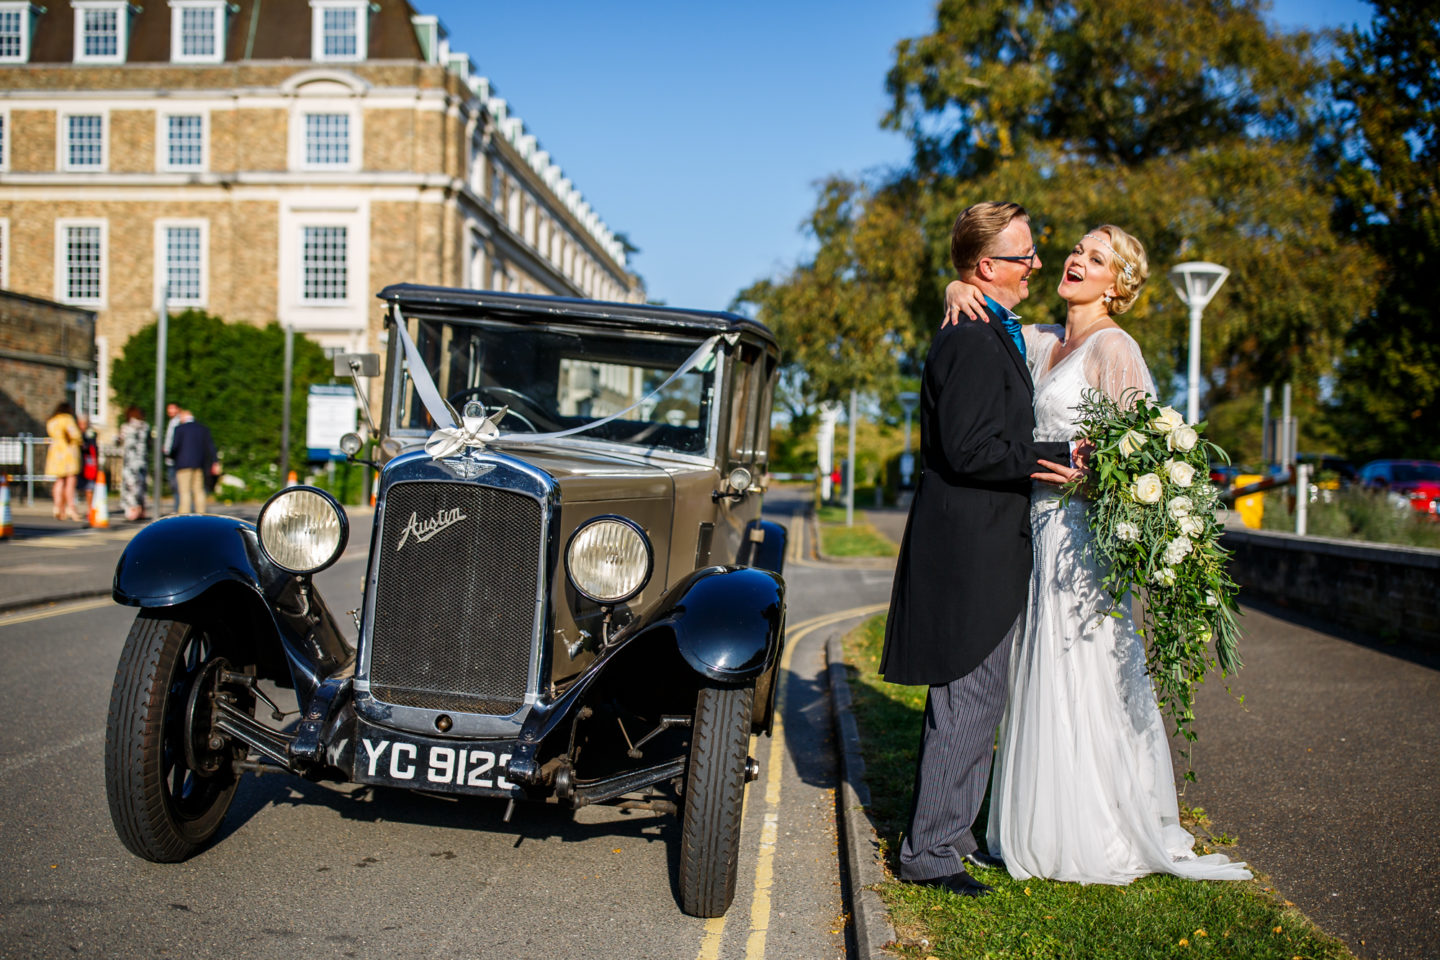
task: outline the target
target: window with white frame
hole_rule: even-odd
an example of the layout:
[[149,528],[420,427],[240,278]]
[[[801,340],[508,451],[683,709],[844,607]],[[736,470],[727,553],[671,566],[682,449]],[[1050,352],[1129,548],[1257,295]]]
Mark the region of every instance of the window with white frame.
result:
[[199,170],[205,168],[206,148],[206,126],[205,115],[198,114],[161,114],[161,168],[169,170]]
[[301,254],[302,276],[301,300],[312,303],[339,303],[347,300],[347,264],[348,228],[344,226],[304,226],[302,230],[302,249]]
[[130,8],[125,0],[73,0],[75,32],[74,63],[124,63],[128,43]]
[[319,61],[354,61],[365,59],[368,47],[368,23],[369,3],[352,0],[311,0],[312,14],[312,59]]
[[483,242],[478,235],[471,233],[469,240],[469,258],[467,284],[473,289],[484,289],[487,277],[485,251]]
[[160,266],[160,278],[169,304],[177,306],[204,306],[206,297],[207,230],[204,221],[170,223],[162,222],[157,224],[157,262]]
[[224,56],[224,34],[226,7],[224,0],[170,0],[171,14],[172,62],[221,62]]
[[62,165],[65,170],[104,170],[106,166],[106,116],[102,114],[63,114],[60,119]]
[[0,62],[11,63],[28,63],[34,13],[32,6],[29,2],[0,2]]
[[57,261],[58,299],[64,302],[87,305],[103,305],[105,289],[105,225],[103,221],[63,221],[57,221]]
[[304,118],[304,165],[311,167],[349,166],[351,161],[350,118],[349,113],[305,113]]

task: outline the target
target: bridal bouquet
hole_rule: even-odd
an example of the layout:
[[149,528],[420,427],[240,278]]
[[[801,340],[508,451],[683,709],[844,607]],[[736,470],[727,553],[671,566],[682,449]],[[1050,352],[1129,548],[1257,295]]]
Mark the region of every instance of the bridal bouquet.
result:
[[1147,663],[1161,709],[1175,720],[1178,734],[1193,742],[1192,688],[1217,661],[1223,676],[1239,669],[1236,586],[1226,571],[1228,552],[1219,545],[1220,528],[1216,520],[1218,492],[1208,478],[1208,462],[1229,460],[1223,449],[1199,435],[1200,425],[1187,424],[1177,410],[1157,406],[1138,390],[1124,397],[1126,407],[1091,389],[1078,408],[1081,434],[1096,445],[1090,459],[1088,520],[1099,561],[1108,568],[1102,584],[1118,606],[1126,594],[1143,587],[1146,599],[1139,626],[1147,641]]

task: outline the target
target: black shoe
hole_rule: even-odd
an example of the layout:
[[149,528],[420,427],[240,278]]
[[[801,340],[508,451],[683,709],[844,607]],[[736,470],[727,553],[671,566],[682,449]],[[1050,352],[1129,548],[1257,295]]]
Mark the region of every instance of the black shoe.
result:
[[970,866],[989,869],[1003,869],[1005,865],[1003,860],[980,850],[977,850],[962,857],[963,862]]
[[976,880],[963,870],[951,875],[925,879],[910,882],[920,886],[934,887],[946,890],[956,895],[968,897],[980,897],[988,894],[993,891],[990,886]]

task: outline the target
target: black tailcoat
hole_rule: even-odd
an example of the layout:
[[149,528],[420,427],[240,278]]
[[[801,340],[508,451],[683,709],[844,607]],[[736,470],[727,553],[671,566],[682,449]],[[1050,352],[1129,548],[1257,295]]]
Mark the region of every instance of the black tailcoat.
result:
[[924,367],[920,414],[922,468],[897,562],[881,669],[886,681],[904,684],[944,684],[969,673],[998,645],[1026,603],[1032,563],[1030,492],[1039,459],[1069,463],[1067,442],[1034,442],[1033,386],[1026,364],[994,311],[990,323],[962,321],[937,332]]

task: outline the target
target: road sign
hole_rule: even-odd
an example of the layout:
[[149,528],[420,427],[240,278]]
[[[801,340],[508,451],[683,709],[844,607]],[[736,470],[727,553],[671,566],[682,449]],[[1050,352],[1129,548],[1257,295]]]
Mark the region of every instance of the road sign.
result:
[[357,430],[358,405],[353,388],[349,385],[312,385],[309,389],[306,425],[307,458],[312,461],[344,460],[345,456],[339,448],[339,441],[342,435]]

